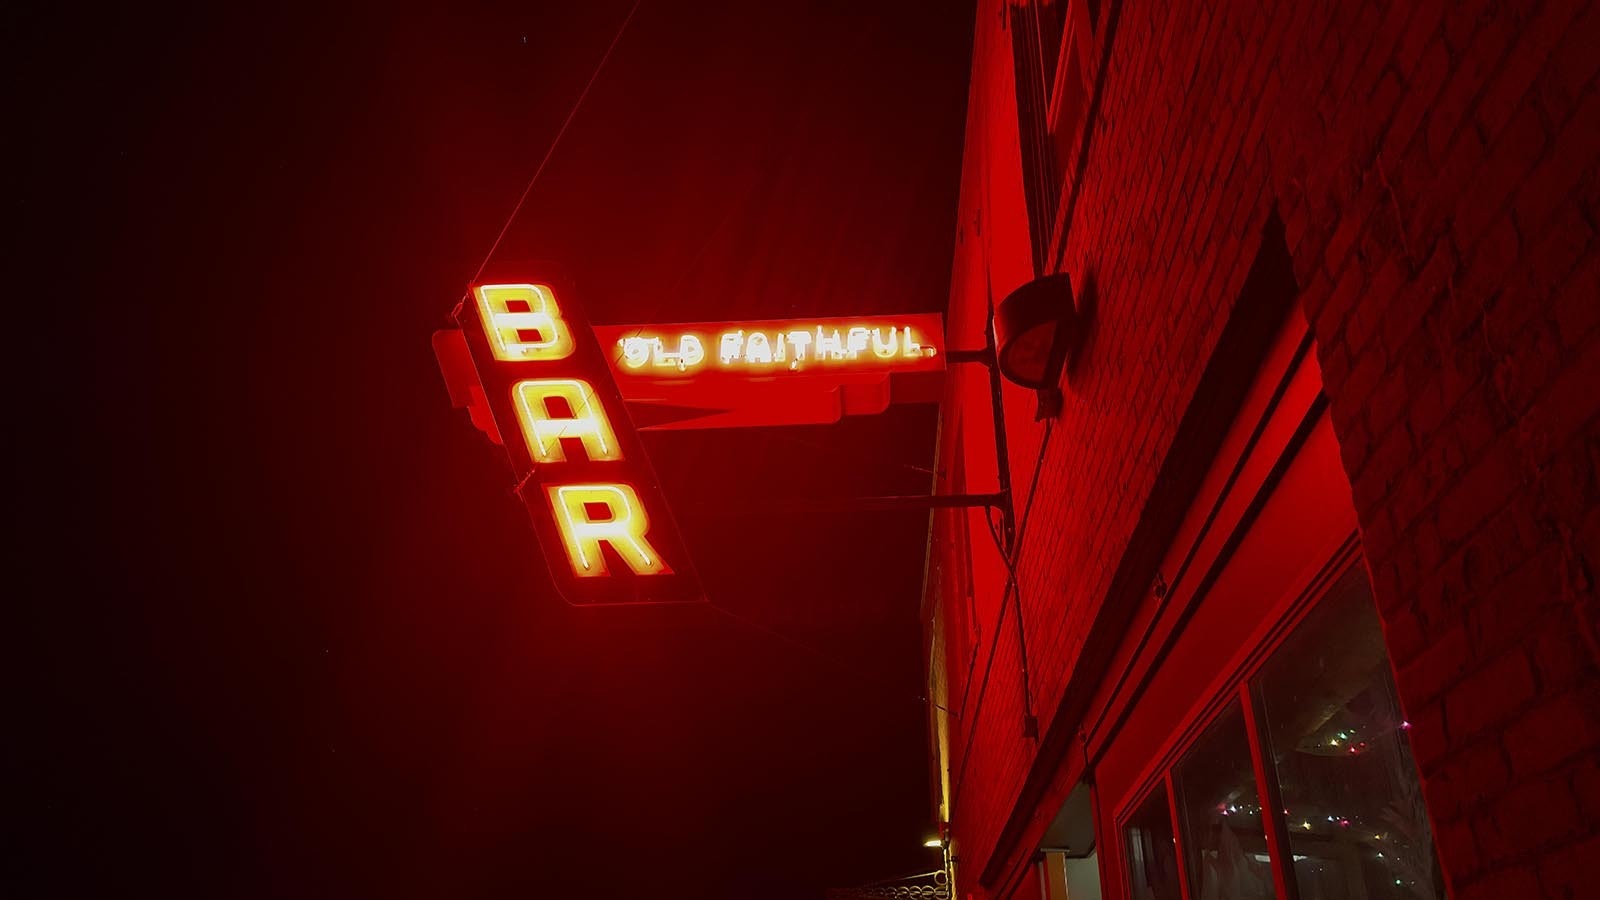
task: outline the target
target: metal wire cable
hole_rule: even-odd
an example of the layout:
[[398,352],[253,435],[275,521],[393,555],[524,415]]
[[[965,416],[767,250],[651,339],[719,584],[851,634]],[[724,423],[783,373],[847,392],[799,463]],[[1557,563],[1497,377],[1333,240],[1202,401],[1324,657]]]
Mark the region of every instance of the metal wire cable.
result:
[[[1028,501],[1019,522],[1016,540],[1009,558],[1003,554],[1008,570],[1008,577],[997,618],[975,704],[974,717],[963,744],[962,763],[957,775],[956,789],[950,803],[949,818],[953,822],[965,780],[965,769],[971,757],[971,745],[976,736],[978,722],[976,718],[984,699],[998,648],[998,641],[1008,606],[1007,599],[1017,599],[1020,617],[1020,599],[1014,595],[1021,589],[1016,577],[1015,558],[1019,557],[1037,490],[1037,485],[1053,429],[1054,420],[1046,420],[1045,433],[1042,439],[1031,482]],[[964,718],[966,711],[964,702],[959,718]]]
[[499,247],[570,126],[641,4],[643,0],[635,0],[627,15],[622,21],[608,46],[562,124],[489,249],[468,283],[469,287],[477,281]]

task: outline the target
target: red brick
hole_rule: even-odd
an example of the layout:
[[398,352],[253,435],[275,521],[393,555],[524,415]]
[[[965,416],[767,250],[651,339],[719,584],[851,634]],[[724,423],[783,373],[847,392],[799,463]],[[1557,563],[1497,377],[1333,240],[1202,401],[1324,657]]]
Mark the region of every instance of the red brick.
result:
[[1506,353],[1496,368],[1495,379],[1504,403],[1512,415],[1519,416],[1525,412],[1534,400],[1561,372],[1560,340],[1553,326],[1542,324],[1526,331],[1513,346],[1507,348]]
[[[1409,609],[1400,608],[1389,614],[1385,613],[1384,624],[1385,643],[1391,660],[1398,671],[1402,670],[1430,645],[1417,615]],[[1408,695],[1415,695],[1417,691],[1407,691]],[[1403,680],[1403,676],[1397,674],[1397,680]],[[1378,591],[1376,582],[1373,590]],[[1465,644],[1463,635],[1462,642],[1463,649]]]
[[1350,340],[1345,326],[1356,297],[1361,296],[1367,280],[1358,267],[1351,266],[1339,273],[1339,281],[1315,315],[1309,315],[1310,324],[1317,335],[1326,335],[1330,341],[1338,341],[1349,349],[1351,356],[1360,356],[1362,345]]
[[1324,340],[1318,342],[1319,362],[1326,382],[1343,384],[1349,379],[1351,362],[1348,350],[1342,342]]
[[1405,157],[1405,169],[1408,174],[1414,171],[1426,174],[1415,179],[1407,178],[1408,193],[1418,195],[1413,203],[1401,202],[1402,208],[1407,212],[1405,227],[1409,242],[1414,250],[1431,248],[1434,242],[1447,231],[1460,196],[1474,187],[1473,175],[1480,170],[1486,150],[1474,137],[1469,135],[1451,145],[1443,160],[1434,160],[1421,149],[1421,142],[1415,143]]
[[[1481,341],[1468,340],[1464,345],[1458,345],[1454,362],[1464,370],[1462,380],[1472,379],[1470,388],[1466,389],[1454,407],[1454,415],[1441,434],[1452,437],[1459,446],[1461,465],[1479,455],[1493,443],[1497,435],[1503,435],[1514,425],[1488,377],[1491,358],[1483,349]],[[1459,383],[1451,379],[1447,384]]]
[[[1600,506],[1590,510],[1578,528],[1573,540],[1575,551],[1585,562],[1586,567],[1590,569],[1588,573],[1589,581],[1594,582],[1596,574],[1593,570],[1596,560],[1600,560]],[[1589,448],[1592,468],[1600,471],[1600,447],[1595,447],[1600,441],[1591,441]],[[1582,629],[1586,625],[1591,633],[1596,629],[1593,621],[1575,623],[1575,629]],[[1600,658],[1600,652],[1595,655]]]
[[1549,140],[1539,111],[1531,107],[1523,107],[1491,146],[1484,160],[1483,170],[1474,178],[1473,189],[1464,194],[1456,212],[1453,231],[1457,245],[1468,255],[1472,254],[1479,240],[1506,205],[1513,190],[1523,182],[1526,174],[1540,158]]
[[1579,612],[1573,607],[1562,607],[1559,612],[1551,616],[1533,643],[1531,654],[1542,691],[1548,694],[1560,694],[1581,681],[1593,681],[1600,677],[1600,672],[1596,668],[1597,660],[1590,655],[1582,639],[1577,632]]
[[1438,855],[1446,867],[1462,876],[1470,876],[1483,868],[1483,855],[1479,849],[1470,821],[1458,818],[1439,825],[1433,830],[1433,838]]
[[1451,747],[1451,737],[1447,730],[1443,704],[1436,701],[1424,704],[1413,703],[1401,693],[1412,725],[1409,734],[1415,759],[1424,776],[1429,776],[1436,769],[1438,764]]
[[1360,471],[1372,449],[1372,440],[1365,421],[1359,418],[1361,409],[1344,405],[1337,405],[1330,408],[1335,431],[1340,437],[1340,450],[1346,472]]
[[[1460,50],[1459,62],[1454,66],[1449,84],[1432,107],[1427,135],[1429,152],[1436,159],[1442,158],[1453,139],[1478,141],[1475,133],[1459,134],[1469,109],[1483,89],[1510,41],[1511,34],[1501,17],[1491,16],[1475,32],[1470,43],[1463,47],[1457,43],[1460,33],[1447,30],[1447,41],[1452,42],[1452,50]],[[1446,16],[1447,27],[1459,24],[1465,19],[1457,10],[1455,15]]]
[[1600,295],[1600,256],[1591,254],[1576,274],[1566,280],[1558,289],[1552,304],[1552,313],[1564,351],[1571,352],[1591,336],[1600,324],[1600,302],[1595,301]]
[[1530,173],[1516,193],[1513,201],[1517,223],[1525,233],[1540,234],[1553,212],[1568,197],[1584,175],[1592,171],[1596,156],[1600,150],[1600,94],[1590,92],[1568,126],[1557,133],[1550,152]]
[[1533,82],[1568,25],[1580,10],[1580,4],[1569,0],[1544,3],[1537,16],[1519,33],[1516,44],[1506,63],[1494,76],[1489,87],[1480,98],[1475,118],[1485,139],[1492,139],[1515,114]]
[[1566,119],[1563,114],[1575,106],[1580,98],[1593,96],[1592,80],[1600,66],[1600,54],[1594,53],[1594,35],[1600,32],[1600,8],[1590,3],[1582,17],[1569,28],[1560,43],[1550,55],[1547,72],[1549,77],[1540,79],[1547,86],[1545,106],[1557,122]]
[[1392,372],[1381,380],[1365,404],[1366,425],[1369,433],[1378,434],[1385,434],[1400,421],[1408,406],[1410,398],[1406,380],[1397,373]]
[[1537,883],[1537,871],[1530,865],[1522,865],[1493,871],[1479,878],[1465,882],[1448,894],[1455,900],[1506,900],[1528,898],[1530,889]]
[[1551,699],[1544,699],[1526,715],[1506,728],[1503,738],[1513,771],[1520,780],[1541,775],[1600,744],[1600,686],[1591,683]]
[[[1592,444],[1575,443],[1552,453],[1531,440],[1527,442],[1528,454],[1538,460],[1542,467],[1538,489],[1543,499],[1542,512],[1560,522],[1579,522],[1585,512],[1600,503],[1600,491],[1597,487],[1597,473],[1594,456],[1598,449]],[[1578,592],[1586,589],[1575,575],[1569,574],[1565,587]]]
[[1579,806],[1566,777],[1555,775],[1520,784],[1495,801],[1490,809],[1472,814],[1473,827],[1480,847],[1493,848],[1496,857],[1514,857],[1533,849],[1578,834],[1584,826]]
[[1525,434],[1538,436],[1545,446],[1555,447],[1563,445],[1586,428],[1600,411],[1600,391],[1593,386],[1600,384],[1600,353],[1592,351],[1578,355],[1527,413],[1520,426]]
[[1482,805],[1486,799],[1494,797],[1512,783],[1512,771],[1504,751],[1498,740],[1492,736],[1463,748],[1447,759],[1430,779],[1433,793],[1436,798],[1433,811],[1436,817],[1454,819]]
[[1600,822],[1600,754],[1591,752],[1589,756],[1576,760],[1570,767],[1572,774],[1572,789],[1586,820],[1592,825]]
[[1441,695],[1446,689],[1455,684],[1469,671],[1474,660],[1465,628],[1457,625],[1428,643],[1425,649],[1403,665],[1396,659],[1398,688],[1409,704],[1429,703]]
[[1459,0],[1448,8],[1449,14],[1445,16],[1442,29],[1453,53],[1459,56],[1464,53],[1483,21],[1486,7],[1492,10],[1493,6],[1484,0]]
[[[1595,233],[1577,200],[1572,199],[1559,206],[1544,231],[1535,241],[1525,262],[1524,290],[1519,292],[1523,308],[1521,316],[1497,315],[1495,319],[1504,321],[1529,320],[1548,308],[1548,299],[1562,289],[1570,280],[1574,269],[1584,262],[1586,253]],[[1508,291],[1495,305],[1500,308],[1508,303],[1506,296],[1516,296]]]
[[1371,575],[1374,594],[1381,614],[1387,617],[1402,608],[1410,599],[1400,586],[1398,566],[1390,561],[1375,561],[1369,556],[1366,560]]
[[[1476,653],[1493,655],[1525,638],[1534,622],[1554,603],[1559,589],[1559,549],[1550,545],[1537,553],[1525,548],[1517,536],[1519,512],[1512,508],[1496,516],[1491,527],[1485,529],[1473,542],[1484,544],[1483,555],[1499,552],[1480,580],[1486,588],[1483,595],[1468,612],[1468,632]],[[1508,575],[1505,574],[1525,553],[1530,555]]]
[[1440,500],[1438,510],[1441,537],[1449,544],[1465,538],[1488,516],[1498,509],[1512,492],[1518,489],[1524,478],[1517,452],[1515,436],[1509,435],[1502,438],[1478,458],[1461,478]]
[[1387,560],[1396,544],[1396,534],[1392,518],[1387,510],[1381,510],[1368,522],[1363,524],[1361,532],[1365,551],[1372,559]]
[[1415,556],[1420,572],[1433,573],[1445,562],[1447,548],[1439,533],[1437,523],[1430,519],[1419,523],[1408,535],[1415,550]]
[[[1481,329],[1483,312],[1515,270],[1523,250],[1521,239],[1510,216],[1506,213],[1496,220],[1484,238],[1469,255],[1462,257],[1466,261],[1465,270],[1448,286],[1451,295],[1441,309],[1444,319],[1441,324],[1445,335],[1459,339]],[[1482,341],[1481,331],[1477,336]]]
[[[1449,72],[1449,53],[1442,39],[1435,39],[1425,50],[1409,76],[1406,95],[1401,101],[1384,139],[1384,150],[1400,158],[1409,146],[1438,92],[1444,85]],[[1401,57],[1408,61],[1416,57]]]
[[1539,866],[1538,883],[1544,897],[1554,900],[1581,900],[1592,895],[1595,885],[1594,861],[1600,858],[1600,834],[1593,834],[1588,837],[1558,850],[1546,856]]
[[1353,203],[1347,205],[1324,250],[1324,264],[1328,271],[1337,275],[1343,273],[1349,254],[1367,225],[1367,217],[1378,210],[1376,201],[1380,195],[1382,180],[1369,176]]
[[1351,486],[1359,509],[1374,504],[1388,494],[1396,476],[1414,455],[1414,446],[1408,432],[1402,427],[1394,427],[1377,442],[1374,450]]
[[1406,380],[1410,386],[1411,405],[1407,415],[1407,423],[1420,434],[1431,434],[1442,426],[1457,397],[1451,397],[1448,403],[1440,375],[1440,361],[1433,341],[1424,337],[1415,339],[1410,344],[1411,352],[1406,352],[1403,367]]
[[1446,694],[1444,702],[1452,736],[1459,740],[1471,739],[1506,722],[1531,702],[1538,692],[1530,660],[1521,652],[1509,652],[1459,682]]

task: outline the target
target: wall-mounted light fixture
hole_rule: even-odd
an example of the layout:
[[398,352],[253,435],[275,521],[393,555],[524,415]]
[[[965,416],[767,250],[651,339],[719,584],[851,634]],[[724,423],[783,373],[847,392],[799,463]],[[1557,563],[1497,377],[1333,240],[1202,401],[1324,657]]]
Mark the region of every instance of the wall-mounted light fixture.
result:
[[1068,360],[1080,347],[1085,327],[1075,301],[1069,277],[1065,272],[1037,278],[1022,285],[1005,297],[995,309],[993,320],[994,338],[999,369],[1009,381],[1037,391],[1039,402],[1036,418],[1048,418],[1058,414],[1062,408],[1061,373]]

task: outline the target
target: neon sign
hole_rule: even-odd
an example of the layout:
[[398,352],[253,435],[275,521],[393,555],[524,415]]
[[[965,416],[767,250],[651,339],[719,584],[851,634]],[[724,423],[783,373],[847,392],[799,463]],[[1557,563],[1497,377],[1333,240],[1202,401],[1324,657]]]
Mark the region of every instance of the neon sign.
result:
[[594,329],[602,345],[614,347],[613,370],[620,377],[679,379],[722,373],[737,375],[807,375],[853,372],[921,372],[942,370],[943,361],[938,344],[942,331],[937,314],[911,314],[877,319],[845,318],[706,323],[654,326],[598,326]]
[[945,362],[941,317],[937,314],[689,323],[685,324],[594,326],[599,345],[608,349],[613,376],[641,428],[659,430],[832,423],[847,415],[881,414],[893,402],[936,401]]
[[[504,445],[558,592],[569,602],[582,605],[703,600],[700,584],[614,381],[608,359],[585,320],[572,290],[555,273],[524,265],[490,270],[485,275],[500,277],[472,286],[456,317],[477,382],[465,391],[470,401],[488,406],[487,418]],[[439,356],[450,379],[446,349]]]
[[936,400],[944,364],[941,317],[936,314],[626,326],[590,326],[568,282],[544,265],[506,264],[488,269],[455,313],[459,330],[436,333],[433,344],[455,406],[467,408],[475,425],[504,446],[556,588],[566,601],[580,605],[702,601],[701,585],[638,437],[639,428],[706,428],[835,422],[842,416],[881,413],[892,402]]
[[620,374],[665,377],[700,375],[710,370],[735,371],[756,374],[873,370],[908,371],[939,367],[937,347],[928,342],[932,333],[923,320],[914,325],[897,321],[864,323],[853,319],[835,319],[816,322],[711,323],[675,326],[598,329],[604,342],[613,335],[619,353],[614,367]]
[[512,361],[551,361],[564,359],[573,352],[571,330],[562,319],[554,296],[549,286],[531,284],[477,285],[473,290],[486,332],[492,339],[490,344],[494,359]]

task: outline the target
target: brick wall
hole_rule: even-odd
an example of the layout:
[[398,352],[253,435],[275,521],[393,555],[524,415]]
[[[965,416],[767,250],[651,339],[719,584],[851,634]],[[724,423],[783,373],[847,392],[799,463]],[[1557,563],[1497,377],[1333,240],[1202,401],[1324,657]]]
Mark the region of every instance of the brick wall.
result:
[[[1275,203],[1284,221],[1327,392],[1450,889],[1454,896],[1578,896],[1579,860],[1600,858],[1600,658],[1594,578],[1600,555],[1600,290],[1595,232],[1600,221],[1600,8],[1573,0],[1500,6],[1482,2],[1131,3],[1102,0],[1089,66],[1101,95],[1080,177],[1067,173],[1073,216],[1056,249],[1059,268],[1097,287],[1097,320],[1048,443],[1029,394],[1007,387],[1007,423],[1019,510],[1028,509],[1018,579],[1032,694],[1024,698],[1015,618],[997,622],[1006,576],[992,549],[973,548],[977,618],[968,657],[949,661],[953,672],[973,663],[967,704],[952,729],[953,825],[965,892],[992,855],[1038,747],[1020,729],[1026,701],[1047,727],[1145,506],[1154,480],[1252,259],[1261,227]],[[1031,277],[1004,0],[979,2],[951,320],[952,338],[977,342],[986,304]],[[947,400],[964,422],[943,451],[966,445],[968,482],[981,488],[989,426],[982,378],[960,377]],[[970,514],[973,540],[988,543],[980,513]]]

